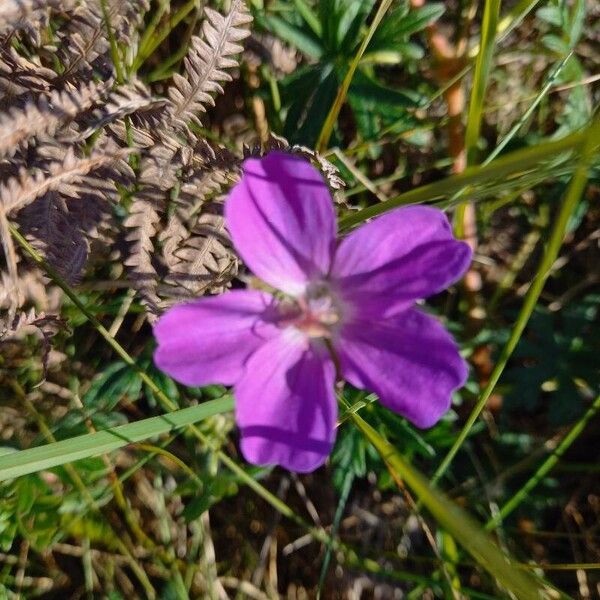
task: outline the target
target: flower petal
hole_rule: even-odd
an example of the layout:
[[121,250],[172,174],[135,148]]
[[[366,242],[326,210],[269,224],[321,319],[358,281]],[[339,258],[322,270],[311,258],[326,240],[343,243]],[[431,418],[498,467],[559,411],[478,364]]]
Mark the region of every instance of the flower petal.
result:
[[235,247],[246,264],[255,275],[276,288],[294,295],[302,293],[308,281],[324,277],[329,270],[335,242],[336,229],[335,216],[331,195],[319,172],[307,160],[277,152],[272,152],[262,159],[249,159],[244,161],[241,181],[233,188],[225,205],[226,222]]
[[249,462],[260,465],[280,465],[294,472],[310,472],[323,465],[334,444],[337,407],[334,394],[335,368],[325,348],[314,347],[296,333],[284,331],[280,337],[272,339],[259,349],[249,360],[245,374],[235,387],[236,409],[236,420],[241,432],[241,451]]
[[354,386],[376,392],[382,404],[405,417],[419,427],[425,428],[433,426],[449,408],[452,392],[462,386],[466,380],[468,371],[465,361],[460,357],[457,346],[451,336],[437,320],[417,310],[411,309],[381,323],[357,321],[342,328],[336,347],[343,376]]
[[440,292],[462,276],[470,263],[472,252],[466,243],[454,239],[450,225],[444,213],[432,207],[410,206],[394,210],[357,229],[342,241],[336,253],[331,277],[336,280],[342,296],[347,302],[383,317],[390,316],[411,306],[415,300]]
[[178,305],[168,310],[159,320],[154,328],[154,334],[158,342],[158,347],[153,355],[156,366],[184,385],[205,385],[215,383],[231,385],[239,379],[249,356],[268,339],[280,331],[275,324],[276,311],[273,305],[273,298],[270,294],[249,290],[235,290],[218,296],[202,298],[192,302]]

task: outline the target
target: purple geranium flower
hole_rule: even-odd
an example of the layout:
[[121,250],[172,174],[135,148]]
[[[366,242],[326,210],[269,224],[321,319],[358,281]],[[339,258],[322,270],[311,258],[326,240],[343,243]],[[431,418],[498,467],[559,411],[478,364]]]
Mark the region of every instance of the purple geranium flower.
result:
[[260,159],[245,160],[241,181],[233,188],[225,205],[226,222],[237,252],[255,275],[282,293],[275,295],[256,290],[237,290],[173,307],[162,316],[154,330],[159,345],[154,356],[156,365],[182,384],[198,386],[215,383],[233,385],[242,452],[249,462],[261,465],[278,464],[297,472],[310,472],[325,462],[335,440],[337,405],[334,390],[337,364],[341,375],[355,387],[375,391],[384,405],[422,428],[433,426],[449,408],[452,391],[464,385],[468,370],[451,336],[438,321],[415,308],[415,301],[439,292],[461,277],[469,265],[472,252],[466,243],[455,240],[446,216],[436,208],[417,206],[399,208],[368,222],[337,243],[335,215],[331,195],[319,172],[308,161],[275,151]]

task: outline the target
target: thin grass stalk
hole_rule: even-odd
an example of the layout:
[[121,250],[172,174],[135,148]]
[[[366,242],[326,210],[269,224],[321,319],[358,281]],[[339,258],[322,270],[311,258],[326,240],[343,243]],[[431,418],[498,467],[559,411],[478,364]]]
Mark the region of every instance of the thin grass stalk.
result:
[[[339,223],[340,230],[346,230],[371,218],[403,205],[421,203],[441,204],[441,201],[466,187],[471,186],[491,180],[512,177],[533,168],[541,162],[566,152],[579,150],[588,138],[588,130],[575,133],[558,140],[550,141],[531,148],[521,149],[505,155],[493,161],[488,166],[478,166],[467,168],[464,172],[424,186],[419,187],[394,197],[384,202],[370,206],[348,215],[341,219]],[[598,139],[596,146],[600,144]]]
[[110,16],[107,5],[107,0],[100,0],[101,9],[106,28],[111,51],[112,60],[115,67],[117,81],[120,85],[125,81],[125,74],[118,46],[110,20]]
[[486,165],[493,161],[513,138],[514,136],[533,113],[542,100],[544,99],[554,84],[555,81],[573,54],[571,50],[563,59],[557,63],[547,77],[546,82],[531,104],[525,112],[495,148],[481,164]]
[[598,396],[582,417],[577,422],[554,450],[539,467],[531,478],[516,492],[514,496],[501,507],[496,515],[485,524],[485,527],[488,531],[494,529],[524,501],[530,493],[550,471],[557,464],[561,458],[583,431],[588,423],[600,410],[600,396]]
[[480,136],[484,102],[487,85],[491,69],[499,14],[500,0],[486,0],[481,29],[481,40],[480,49],[476,61],[470,99],[465,137],[465,143],[467,155],[467,164],[472,165],[476,163],[477,148]]
[[[65,464],[65,470],[74,485],[82,495],[89,508],[91,508],[100,518],[104,520],[110,532],[110,540],[118,549],[122,553],[128,558],[129,565],[141,584],[148,598],[152,600],[156,597],[156,592],[145,571],[135,558],[125,543],[115,532],[111,523],[104,515],[98,504],[93,497],[77,471],[72,464]],[[24,390],[15,379],[12,383],[13,389],[23,403],[26,408],[35,419],[42,434],[49,442],[56,443],[56,439],[43,417],[38,412],[26,395]]]
[[150,41],[152,38],[164,14],[170,7],[170,0],[161,0],[157,9],[155,10],[151,20],[144,30],[138,45],[138,50],[131,69],[136,72],[144,61],[141,57],[146,50]]
[[316,144],[316,151],[323,152],[327,147],[341,108],[345,100],[353,78],[361,59],[386,12],[391,5],[393,0],[383,0],[379,7],[367,32],[364,37],[360,46],[356,54],[353,59],[341,85],[338,90],[336,97],[324,123]]
[[436,471],[431,481],[434,485],[446,472],[456,454],[469,434],[473,426],[487,402],[503,372],[508,361],[518,343],[537,302],[559,252],[565,235],[568,221],[576,207],[587,183],[589,166],[592,160],[594,147],[600,136],[600,117],[596,119],[588,129],[580,161],[567,190],[566,195],[558,214],[547,246],[510,336],[500,355],[489,380],[463,428],[450,450]]
[[170,18],[167,26],[157,32],[153,31],[152,36],[148,38],[136,57],[134,65],[134,70],[138,70],[142,65],[164,41],[170,35],[173,30],[193,9],[197,7],[198,0],[188,0],[188,2],[179,8],[175,14]]
[[[480,50],[477,56],[469,103],[466,131],[464,141],[464,150],[467,167],[477,164],[478,146],[484,109],[484,100],[491,68],[496,36],[500,5],[500,0],[486,0],[482,22]],[[474,207],[469,203],[464,202],[457,207],[455,219],[457,236],[464,239],[467,235],[466,240],[474,250],[477,242],[476,237],[475,225],[476,219]],[[473,232],[468,231],[473,228]]]
[[456,505],[438,491],[388,442],[357,413],[352,413],[352,420],[368,441],[370,441],[389,468],[412,489],[440,525],[453,535],[456,539],[474,558],[484,568],[506,589],[513,593],[520,600],[537,600],[547,596],[547,589],[537,579],[518,569],[500,549],[484,534],[482,529]]

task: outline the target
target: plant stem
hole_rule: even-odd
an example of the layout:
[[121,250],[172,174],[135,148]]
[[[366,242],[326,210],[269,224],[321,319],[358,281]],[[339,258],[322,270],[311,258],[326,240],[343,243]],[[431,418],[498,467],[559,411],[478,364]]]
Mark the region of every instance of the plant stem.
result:
[[435,484],[444,475],[456,454],[464,442],[479,415],[485,406],[504,370],[507,363],[518,343],[537,302],[562,245],[569,219],[583,193],[588,177],[588,171],[593,155],[593,149],[600,135],[600,118],[597,118],[588,129],[584,145],[578,166],[569,185],[566,195],[557,217],[546,249],[525,299],[509,339],[504,347],[492,372],[489,380],[463,428],[450,450],[436,471],[431,481]]

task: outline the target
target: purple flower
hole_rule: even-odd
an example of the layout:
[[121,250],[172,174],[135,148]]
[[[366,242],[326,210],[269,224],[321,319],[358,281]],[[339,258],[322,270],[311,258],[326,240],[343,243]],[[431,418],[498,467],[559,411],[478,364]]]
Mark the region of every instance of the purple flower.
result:
[[234,244],[244,262],[256,276],[282,293],[274,295],[256,290],[237,290],[173,307],[159,320],[154,330],[159,345],[154,356],[156,365],[182,384],[198,386],[215,383],[234,386],[236,418],[241,434],[241,449],[247,461],[261,465],[277,464],[298,472],[309,472],[322,465],[333,447],[338,406],[334,392],[337,365],[342,376],[355,387],[375,391],[383,404],[422,428],[433,426],[449,408],[452,392],[464,384],[468,370],[451,336],[438,321],[415,308],[415,300],[436,294],[460,278],[470,264],[471,250],[466,243],[455,240],[446,216],[435,208],[420,206],[401,207],[367,223],[337,243],[335,215],[330,193],[318,171],[308,161],[274,151],[262,159],[245,160],[242,179],[232,190],[225,206],[226,221]]

